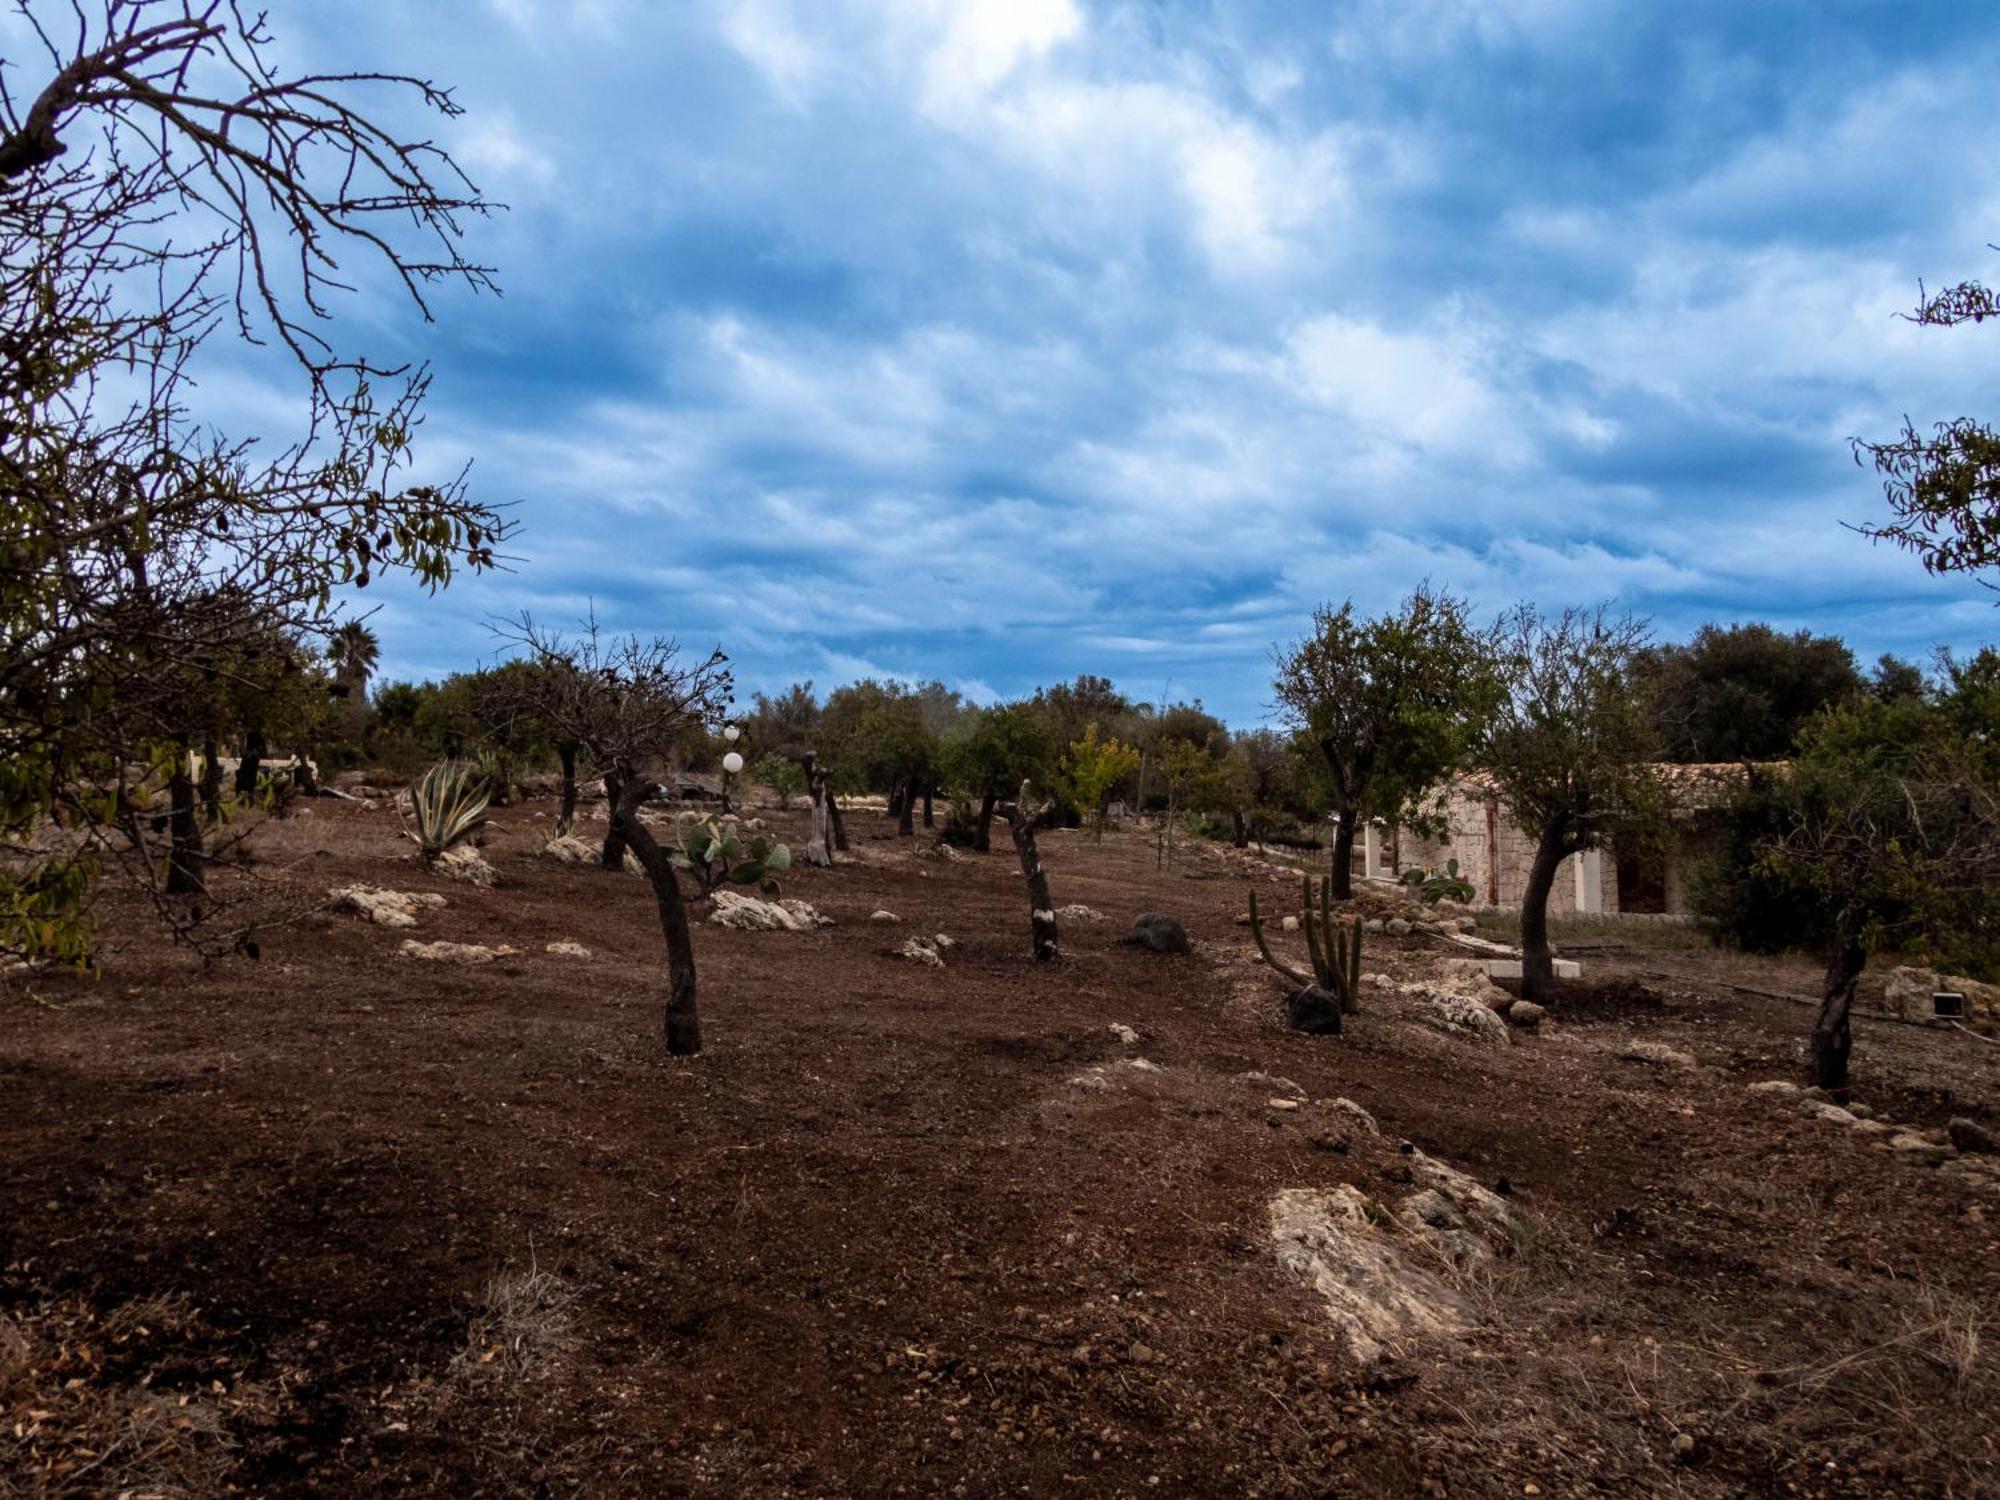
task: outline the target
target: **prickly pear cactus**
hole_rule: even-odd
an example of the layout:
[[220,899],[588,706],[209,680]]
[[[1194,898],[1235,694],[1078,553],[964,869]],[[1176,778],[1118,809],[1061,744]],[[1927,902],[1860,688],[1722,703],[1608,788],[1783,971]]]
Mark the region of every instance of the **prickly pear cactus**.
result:
[[747,840],[741,822],[734,817],[684,813],[676,817],[673,837],[665,847],[675,867],[690,874],[704,896],[725,884],[752,885],[772,898],[780,893],[775,873],[789,868],[791,857],[787,845],[773,842],[759,832],[751,832]]

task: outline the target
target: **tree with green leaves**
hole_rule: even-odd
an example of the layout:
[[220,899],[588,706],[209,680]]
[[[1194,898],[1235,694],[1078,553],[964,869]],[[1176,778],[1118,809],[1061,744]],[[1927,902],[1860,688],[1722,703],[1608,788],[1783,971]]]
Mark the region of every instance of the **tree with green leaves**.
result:
[[1368,818],[1403,821],[1421,798],[1466,764],[1488,713],[1501,697],[1490,638],[1472,625],[1466,601],[1425,584],[1413,592],[1397,609],[1373,619],[1359,618],[1351,602],[1316,610],[1312,634],[1277,655],[1276,693],[1290,727],[1317,745],[1326,769],[1331,807],[1337,817],[1330,871],[1335,899],[1351,899],[1353,847],[1357,831]]
[[2000,925],[2000,745],[1972,726],[1993,721],[1978,706],[1931,703],[1905,697],[1887,702],[1865,698],[1828,711],[1808,726],[1790,763],[1761,769],[1731,806],[1726,844],[1697,887],[1698,907],[1726,940],[1754,949],[1801,948],[1818,954],[1825,965],[1821,1001],[1809,1040],[1810,1081],[1834,1091],[1848,1083],[1852,1040],[1850,1018],[1857,985],[1871,952],[1925,950],[1945,961],[1992,973],[2000,953],[1992,935]]
[[943,750],[944,773],[950,785],[977,799],[972,846],[978,852],[989,852],[991,823],[998,805],[1025,781],[1045,785],[1052,779],[1055,762],[1055,743],[1048,716],[1031,702],[993,705],[967,714]]
[[1101,842],[1106,820],[1106,802],[1113,787],[1140,767],[1140,752],[1114,738],[1100,738],[1097,724],[1087,724],[1081,737],[1070,744],[1061,764],[1060,783],[1064,797],[1082,814],[1090,819],[1094,838]]
[[1654,708],[1663,759],[1692,763],[1776,760],[1788,755],[1798,731],[1818,712],[1856,697],[1867,689],[1850,650],[1837,636],[1817,636],[1803,630],[1787,634],[1761,623],[1702,626],[1686,644],[1653,645],[1635,658],[1634,669]]
[[1662,782],[1654,769],[1659,743],[1650,707],[1635,683],[1635,659],[1646,643],[1646,624],[1630,616],[1613,616],[1602,606],[1547,615],[1525,603],[1503,615],[1496,641],[1506,691],[1491,716],[1479,757],[1517,824],[1535,838],[1536,846],[1522,903],[1523,996],[1546,1003],[1553,987],[1553,959],[1549,944],[1547,910],[1557,871],[1565,859],[1602,844],[1615,833],[1635,834],[1658,823],[1662,810]]

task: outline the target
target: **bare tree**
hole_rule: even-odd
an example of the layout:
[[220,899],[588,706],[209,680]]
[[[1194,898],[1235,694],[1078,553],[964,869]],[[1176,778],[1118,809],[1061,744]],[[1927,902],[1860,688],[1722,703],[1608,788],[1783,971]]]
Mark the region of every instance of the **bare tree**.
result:
[[[409,477],[428,379],[424,371],[390,371],[336,351],[327,335],[331,293],[347,285],[338,253],[352,248],[427,309],[432,282],[490,285],[490,272],[458,252],[461,218],[488,208],[439,147],[385,130],[354,102],[365,91],[409,91],[444,117],[459,112],[448,92],[414,76],[385,72],[289,75],[277,69],[263,22],[226,0],[85,0],[59,9],[61,33],[25,2],[17,10],[46,53],[46,81],[23,103],[11,90],[22,60],[0,82],[0,577],[0,758],[22,771],[0,788],[0,835],[21,852],[38,820],[57,815],[84,833],[85,859],[120,856],[148,875],[160,863],[151,820],[106,807],[99,789],[174,749],[172,686],[220,669],[250,618],[300,635],[328,629],[331,591],[397,569],[438,587],[457,569],[493,567],[506,523],[468,497],[464,477],[428,484]],[[243,338],[285,348],[304,372],[300,428],[272,450],[204,428],[189,409],[191,362],[212,334],[231,323]],[[68,914],[44,904],[0,934],[0,949],[42,948]],[[32,855],[14,890],[77,892],[76,867]],[[124,799],[142,805],[158,789],[139,786]],[[73,925],[59,947],[71,955],[80,941]]]
[[664,1013],[664,1036],[669,1054],[692,1054],[701,1048],[696,967],[686,902],[673,856],[639,817],[639,809],[651,798],[665,760],[693,728],[720,725],[729,706],[734,679],[719,648],[700,660],[683,660],[676,642],[661,638],[605,638],[593,619],[574,640],[546,631],[525,614],[502,636],[527,650],[542,670],[517,678],[522,689],[535,695],[533,711],[562,737],[575,742],[611,791],[610,824],[615,837],[637,857],[654,895],[667,954],[669,984]]
[[1003,811],[1010,826],[1031,906],[1031,933],[1034,957],[1039,961],[1054,960],[1058,955],[1058,925],[1045,870],[1040,860],[1036,840],[1038,830],[1056,825],[1061,815],[1061,805],[1054,799],[1047,799],[1037,806],[1031,805],[1032,786],[1024,780],[1015,800],[1005,805]]

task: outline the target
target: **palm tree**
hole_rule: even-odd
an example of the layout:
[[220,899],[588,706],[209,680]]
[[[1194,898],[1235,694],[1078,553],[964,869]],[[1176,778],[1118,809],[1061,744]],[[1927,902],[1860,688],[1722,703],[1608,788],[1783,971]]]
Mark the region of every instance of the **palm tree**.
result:
[[358,705],[365,702],[368,681],[379,659],[379,642],[374,632],[359,621],[348,621],[333,632],[329,641],[329,656],[333,666],[336,682],[347,689],[346,696],[350,702]]

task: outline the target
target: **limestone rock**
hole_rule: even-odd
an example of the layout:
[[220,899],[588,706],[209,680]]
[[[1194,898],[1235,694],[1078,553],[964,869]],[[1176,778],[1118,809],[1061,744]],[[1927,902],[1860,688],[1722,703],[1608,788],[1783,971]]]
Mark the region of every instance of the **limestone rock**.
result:
[[1089,923],[1104,920],[1102,914],[1086,905],[1079,903],[1073,903],[1057,908],[1056,915],[1061,920],[1067,922]]
[[1954,1147],[1937,1143],[1912,1133],[1891,1136],[1887,1144],[1890,1150],[1907,1160],[1924,1165],[1937,1165],[1956,1157],[1958,1153]]
[[417,924],[419,912],[424,909],[442,907],[447,903],[442,894],[401,892],[365,885],[333,888],[329,893],[334,909],[350,911],[377,925],[394,928],[414,928]]
[[1409,921],[1402,918],[1390,919],[1384,923],[1383,930],[1386,935],[1400,937],[1407,937],[1414,931],[1413,924]]
[[491,947],[442,941],[426,943],[406,938],[399,946],[399,953],[404,957],[416,960],[462,964],[482,964],[513,954],[517,951],[509,945]]
[[1646,1063],[1655,1066],[1693,1069],[1696,1065],[1695,1057],[1686,1052],[1654,1041],[1636,1040],[1626,1043],[1618,1049],[1617,1056],[1623,1060]]
[[1885,984],[1884,1001],[1890,1011],[1906,1019],[1927,1020],[1934,1016],[1933,996],[1940,992],[1956,992],[1965,996],[1964,1025],[1983,1030],[2000,1028],[2000,987],[1917,967],[1900,966],[1891,970]]
[[832,924],[831,919],[824,916],[809,904],[798,900],[769,901],[724,889],[714,893],[714,907],[708,919],[711,924],[738,930],[780,931],[801,932]]
[[1807,1100],[1803,1110],[1808,1116],[1829,1123],[1852,1127],[1862,1123],[1859,1118],[1843,1107],[1829,1102]]
[[1513,1003],[1511,997],[1491,983],[1478,959],[1445,959],[1428,979],[1398,986],[1399,993],[1417,1002],[1416,1019],[1448,1034],[1491,1045],[1508,1045],[1511,1041],[1507,1026],[1494,1006],[1499,1002]]
[[1765,1080],[1747,1084],[1747,1092],[1781,1098],[1797,1098],[1801,1093],[1801,1086],[1793,1082],[1782,1080]]
[[914,937],[906,940],[896,951],[896,956],[927,966],[940,968],[944,967],[944,960],[941,953],[930,939]]
[[1337,1097],[1327,1101],[1329,1108],[1347,1116],[1359,1128],[1369,1135],[1380,1134],[1379,1126],[1370,1112],[1355,1102],[1344,1097]]
[[[596,866],[602,862],[602,842],[588,841],[572,834],[559,836],[548,841],[541,851],[544,856],[566,864],[586,866]],[[643,868],[635,855],[628,848],[623,855],[623,868],[629,873],[641,873]]]
[[1358,1359],[1370,1363],[1398,1350],[1405,1339],[1462,1331],[1470,1317],[1464,1303],[1428,1271],[1407,1262],[1377,1220],[1389,1216],[1352,1185],[1339,1184],[1329,1189],[1290,1188],[1275,1195],[1268,1206],[1268,1225],[1280,1267],[1313,1288]]
[[544,950],[551,955],[586,960],[593,958],[592,950],[581,944],[573,941],[563,940],[547,943]]
[[497,880],[497,873],[476,847],[460,843],[444,851],[431,865],[433,871],[450,879],[482,888],[491,888]]
[[1126,1045],[1136,1045],[1140,1040],[1140,1034],[1133,1028],[1122,1023],[1111,1023],[1108,1029],[1117,1040]]
[[1547,1014],[1543,1006],[1524,1000],[1518,1000],[1506,1010],[1505,1018],[1509,1024],[1528,1029],[1537,1029]]
[[869,920],[873,923],[888,925],[900,923],[902,919],[896,914],[885,909],[879,909],[871,913]]

